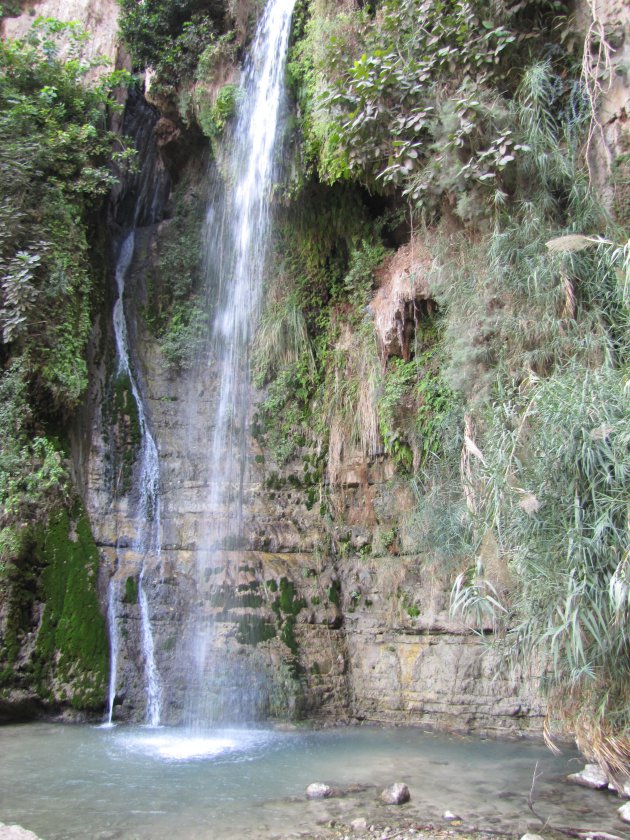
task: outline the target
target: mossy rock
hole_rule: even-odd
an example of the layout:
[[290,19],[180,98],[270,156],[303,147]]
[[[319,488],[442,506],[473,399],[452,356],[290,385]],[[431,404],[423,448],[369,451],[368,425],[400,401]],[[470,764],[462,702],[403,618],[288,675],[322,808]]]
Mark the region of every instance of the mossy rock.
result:
[[98,554],[86,515],[81,512],[72,522],[66,511],[54,515],[47,529],[40,529],[37,535],[34,553],[42,570],[41,593],[45,606],[35,650],[34,670],[41,695],[52,685],[57,699],[67,696],[74,707],[80,709],[98,709],[103,705],[106,691],[108,667],[108,642],[106,625],[97,595]]

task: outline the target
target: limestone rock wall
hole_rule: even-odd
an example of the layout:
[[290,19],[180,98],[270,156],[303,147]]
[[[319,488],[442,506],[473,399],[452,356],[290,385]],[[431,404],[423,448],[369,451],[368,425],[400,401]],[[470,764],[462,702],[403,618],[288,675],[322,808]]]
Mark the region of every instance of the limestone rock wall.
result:
[[[205,474],[214,403],[212,370],[197,370],[187,376],[170,374],[158,347],[142,327],[143,285],[158,227],[143,230],[129,282],[130,315],[140,325],[136,341],[137,361],[148,417],[159,447],[162,490],[162,549],[159,557],[145,557],[145,580],[161,685],[164,723],[185,722],[192,663],[189,642],[191,604],[205,596],[216,629],[208,646],[239,664],[231,679],[246,686],[264,677],[270,684],[267,710],[271,715],[304,717],[325,721],[377,721],[506,734],[540,731],[543,711],[532,676],[502,674],[495,654],[467,627],[449,617],[448,604],[452,573],[424,568],[422,557],[408,553],[403,534],[392,542],[386,534],[413,503],[407,485],[396,482],[393,467],[382,455],[367,462],[357,453],[346,457],[330,502],[334,520],[324,516],[301,482],[303,460],[281,467],[252,439],[248,455],[244,539],[237,547],[214,553],[208,596],[199,595],[196,566],[204,554],[205,521],[210,514]],[[111,442],[124,418],[107,409],[107,375],[94,376],[92,447],[87,459],[86,500],[103,561],[101,587],[104,604],[112,575],[117,586],[116,619],[120,641],[116,717],[143,720],[147,700],[136,586],[143,558],[131,548],[135,528],[134,505],[112,463]]]
[[[124,53],[121,49],[118,32],[118,22],[119,8],[116,0],[40,0],[32,1],[24,4],[24,12],[19,16],[6,18],[0,22],[1,33],[4,37],[23,38],[29,31],[36,17],[53,18],[66,22],[78,22],[89,36],[82,53],[83,59],[87,61],[104,57],[110,64],[102,69],[106,70],[122,66],[125,60]],[[95,69],[91,74],[98,75],[102,70]]]

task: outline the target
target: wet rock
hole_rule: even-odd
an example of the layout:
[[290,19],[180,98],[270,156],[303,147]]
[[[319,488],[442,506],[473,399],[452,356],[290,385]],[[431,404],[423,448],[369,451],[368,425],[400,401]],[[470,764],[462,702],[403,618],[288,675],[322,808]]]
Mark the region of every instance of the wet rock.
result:
[[606,775],[597,764],[587,764],[583,770],[577,773],[568,776],[567,780],[573,783],[593,789],[603,789],[608,787],[608,779]]
[[621,820],[625,822],[630,823],[630,801],[618,808],[618,813]]
[[443,819],[447,821],[452,821],[460,819],[458,816],[451,811],[450,810],[446,810],[443,814]]
[[609,783],[608,788],[610,791],[617,793],[619,797],[630,799],[630,781],[626,781],[622,783],[617,783],[613,782]]
[[333,789],[328,785],[324,783],[310,783],[306,789],[306,795],[307,799],[319,799],[328,798],[333,795]]
[[0,822],[0,840],[39,840],[39,838],[32,832],[17,825],[7,825]]
[[351,822],[350,826],[353,831],[358,832],[365,831],[367,828],[367,820],[364,818],[357,818]]
[[382,803],[393,805],[400,805],[410,801],[410,793],[406,784],[398,782],[391,785],[383,790],[380,796]]
[[545,840],[540,835],[531,833],[525,833],[521,838],[521,840]]

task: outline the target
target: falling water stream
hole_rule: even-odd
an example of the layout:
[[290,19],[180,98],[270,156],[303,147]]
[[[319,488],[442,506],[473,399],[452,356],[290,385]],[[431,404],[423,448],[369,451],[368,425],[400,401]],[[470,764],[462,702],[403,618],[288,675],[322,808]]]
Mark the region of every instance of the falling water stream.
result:
[[[137,500],[135,514],[135,534],[131,548],[142,556],[142,564],[138,580],[138,597],[141,619],[141,636],[147,704],[146,721],[149,725],[158,726],[160,718],[160,682],[155,660],[153,638],[147,598],[144,585],[145,563],[150,554],[158,558],[160,554],[160,505],[159,490],[160,476],[158,450],[148,425],[143,399],[131,369],[128,333],[124,305],[125,283],[134,254],[135,236],[133,228],[122,241],[116,267],[116,281],[118,294],[113,313],[113,320],[118,366],[117,376],[127,376],[137,412],[140,435],[140,445],[137,460]],[[112,722],[116,675],[118,642],[113,639],[110,649],[112,655],[108,723]],[[110,625],[110,635],[116,638],[115,619]]]
[[[216,404],[207,467],[208,515],[197,572],[200,607],[194,617],[193,658],[195,669],[189,692],[188,724],[200,726],[218,718],[245,720],[255,718],[258,704],[257,690],[247,690],[257,683],[251,674],[235,677],[241,686],[227,697],[217,685],[230,683],[225,670],[237,666],[210,652],[214,628],[212,607],[214,593],[208,583],[221,560],[216,550],[238,547],[242,537],[243,491],[247,466],[247,421],[249,405],[249,345],[260,309],[269,227],[270,194],[274,179],[274,159],[284,93],[284,71],[294,0],[270,0],[260,22],[243,74],[238,117],[226,163],[228,188],[217,191],[209,206],[206,224],[207,249],[204,260],[212,293],[216,296],[215,315],[210,342],[210,363],[216,374]],[[208,689],[214,698],[209,700]]]

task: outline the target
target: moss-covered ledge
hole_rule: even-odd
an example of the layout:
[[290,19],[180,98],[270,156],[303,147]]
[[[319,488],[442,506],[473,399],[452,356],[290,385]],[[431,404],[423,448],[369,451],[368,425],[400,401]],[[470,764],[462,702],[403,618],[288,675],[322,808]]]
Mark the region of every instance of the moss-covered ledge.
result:
[[70,710],[93,712],[102,709],[105,701],[108,667],[108,644],[106,624],[98,599],[97,587],[99,558],[87,518],[78,503],[72,510],[58,510],[51,514],[46,525],[33,528],[24,540],[21,554],[11,564],[1,585],[3,592],[0,620],[0,719],[30,718]]

